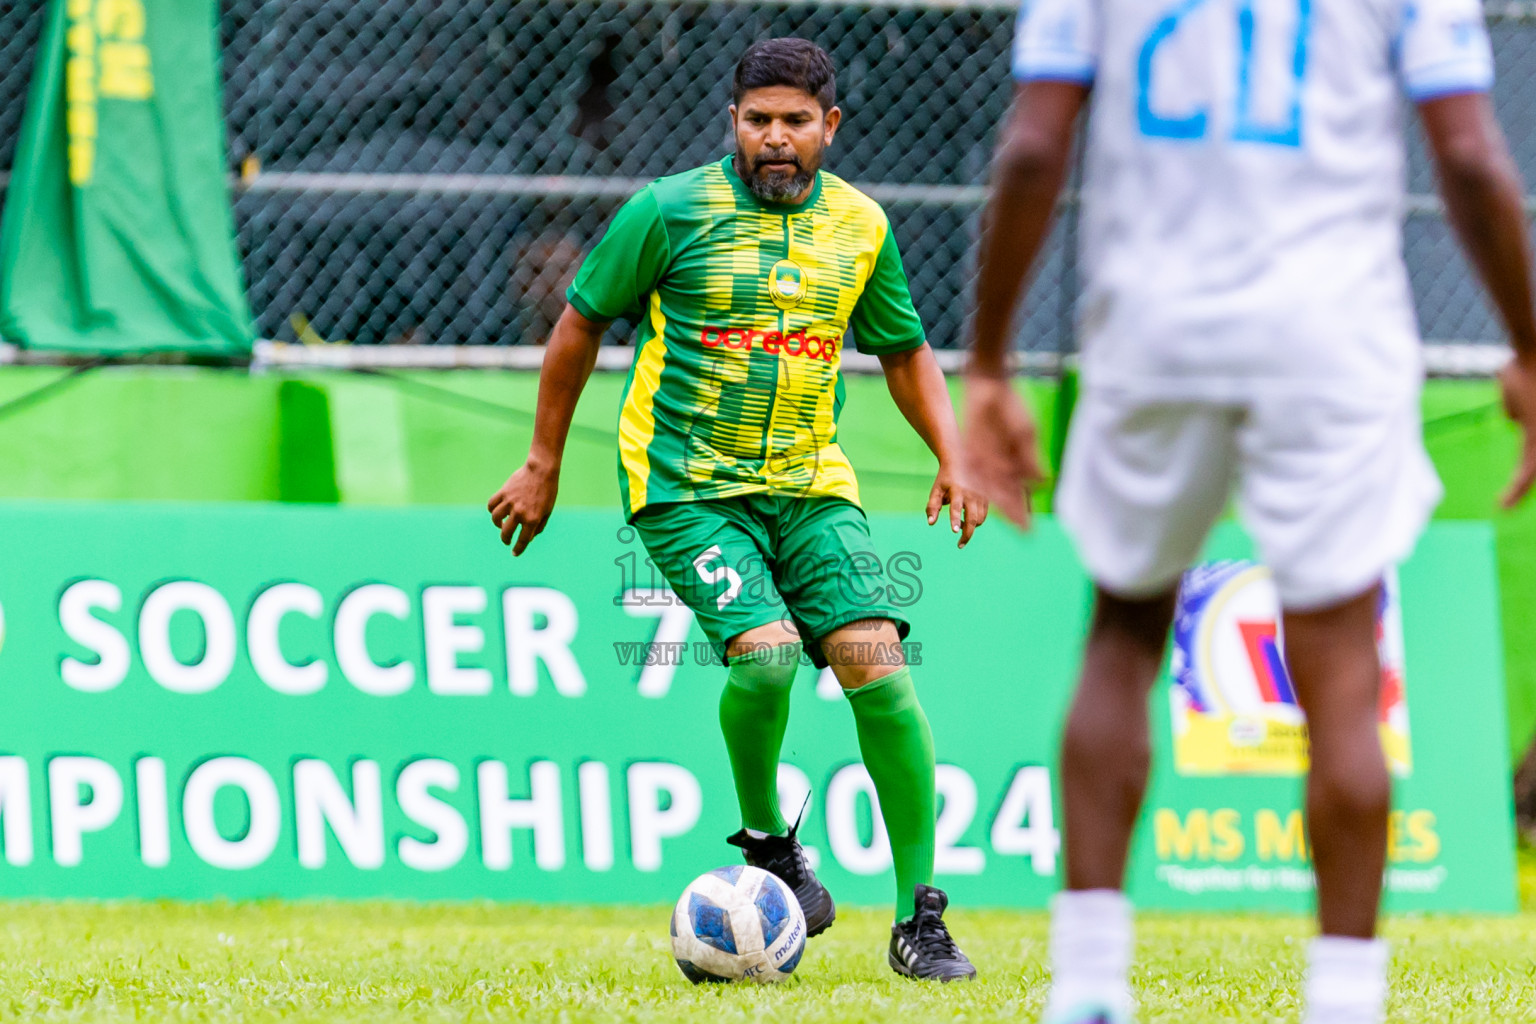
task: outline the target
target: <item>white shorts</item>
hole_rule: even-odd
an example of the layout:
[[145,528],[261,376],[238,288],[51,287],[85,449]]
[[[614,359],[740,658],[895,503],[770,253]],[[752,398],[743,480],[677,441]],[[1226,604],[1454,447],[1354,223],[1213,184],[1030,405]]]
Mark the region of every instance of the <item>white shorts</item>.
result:
[[1299,610],[1321,608],[1357,596],[1409,555],[1443,492],[1424,448],[1418,397],[1388,403],[1319,395],[1286,395],[1232,404],[1158,400],[1091,388],[1085,391],[1074,413],[1055,507],[1092,578],[1104,590],[1129,599],[1166,592],[1199,556],[1207,535],[1236,490],[1239,517],[1273,573],[1283,607]]

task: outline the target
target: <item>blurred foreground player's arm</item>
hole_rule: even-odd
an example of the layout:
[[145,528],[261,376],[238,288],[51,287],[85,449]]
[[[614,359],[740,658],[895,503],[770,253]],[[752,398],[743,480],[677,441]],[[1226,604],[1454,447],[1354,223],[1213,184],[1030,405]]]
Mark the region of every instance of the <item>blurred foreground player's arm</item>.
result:
[[1523,186],[1486,92],[1474,92],[1427,99],[1418,105],[1438,173],[1440,186],[1451,222],[1489,292],[1509,333],[1516,357],[1500,374],[1506,412],[1524,431],[1522,455],[1513,480],[1503,498],[1504,507],[1513,507],[1536,485],[1536,318],[1531,289],[1532,259],[1523,202]]
[[642,297],[651,291],[665,269],[669,256],[667,234],[654,198],[648,188],[635,195],[621,208],[598,244],[587,256],[568,292],[568,304],[552,332],[541,369],[533,438],[526,461],[487,502],[493,523],[500,529],[502,542],[513,547],[513,555],[520,555],[547,524],[555,503],[564,448],[578,399],[593,369],[603,334],[609,323],[622,316],[637,317]]
[[1020,84],[994,160],[991,197],[984,215],[971,357],[965,386],[966,459],[973,484],[1013,522],[1026,527],[1029,517],[1028,489],[1044,479],[1034,418],[1012,389],[1006,362],[1013,315],[1029,271],[1046,238],[1070,161],[1075,123],[1090,91],[1086,83],[1042,79]]

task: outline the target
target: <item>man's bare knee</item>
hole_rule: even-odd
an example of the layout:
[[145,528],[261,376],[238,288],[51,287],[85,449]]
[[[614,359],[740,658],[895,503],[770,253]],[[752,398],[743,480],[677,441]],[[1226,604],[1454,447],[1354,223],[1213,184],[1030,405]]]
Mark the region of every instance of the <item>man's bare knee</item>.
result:
[[839,683],[845,691],[857,689],[906,667],[905,656],[896,624],[889,619],[865,619],[836,628],[820,640],[821,650]]
[[1097,593],[1092,622],[1086,648],[1080,691],[1089,691],[1095,701],[1108,699],[1143,700],[1155,681],[1162,661],[1173,616],[1176,591],[1171,590],[1154,598],[1131,600],[1118,597],[1100,589]]
[[1390,811],[1391,797],[1390,777],[1384,767],[1379,773],[1369,772],[1318,771],[1314,766],[1312,784],[1314,799],[1324,806],[1337,820],[1356,821],[1385,818]]
[[1338,604],[1322,609],[1307,611],[1288,610],[1284,613],[1285,655],[1299,704],[1307,716],[1314,746],[1325,758],[1334,746],[1349,749],[1367,741],[1376,728],[1380,683],[1380,667],[1376,636],[1378,590],[1374,585],[1370,590]]
[[730,639],[727,643],[727,657],[732,659],[789,645],[800,645],[801,637],[790,620],[772,622],[754,627]]

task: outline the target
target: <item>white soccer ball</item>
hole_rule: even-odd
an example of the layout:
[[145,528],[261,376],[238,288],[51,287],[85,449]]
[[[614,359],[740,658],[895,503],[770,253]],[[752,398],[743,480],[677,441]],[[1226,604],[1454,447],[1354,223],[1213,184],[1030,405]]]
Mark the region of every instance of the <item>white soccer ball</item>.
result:
[[671,919],[672,950],[679,967],[688,979],[695,983],[751,980],[761,983],[780,982],[790,975],[802,957],[807,936],[803,912],[792,890],[777,877],[761,869],[745,865],[733,865],[716,869],[699,877],[686,888],[677,904]]

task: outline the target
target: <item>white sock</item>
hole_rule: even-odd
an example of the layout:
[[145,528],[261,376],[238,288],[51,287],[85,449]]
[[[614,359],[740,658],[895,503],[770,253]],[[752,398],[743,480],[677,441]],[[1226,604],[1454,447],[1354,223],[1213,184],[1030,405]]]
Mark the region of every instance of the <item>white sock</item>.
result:
[[1388,948],[1383,940],[1325,936],[1317,937],[1310,945],[1305,986],[1306,1024],[1380,1024],[1384,1020],[1387,989]]
[[1128,980],[1134,938],[1131,903],[1121,891],[1107,890],[1070,890],[1059,893],[1053,903],[1050,943],[1052,979],[1045,1019],[1066,1015],[1085,1004],[1096,1003],[1128,1019],[1133,1009]]

